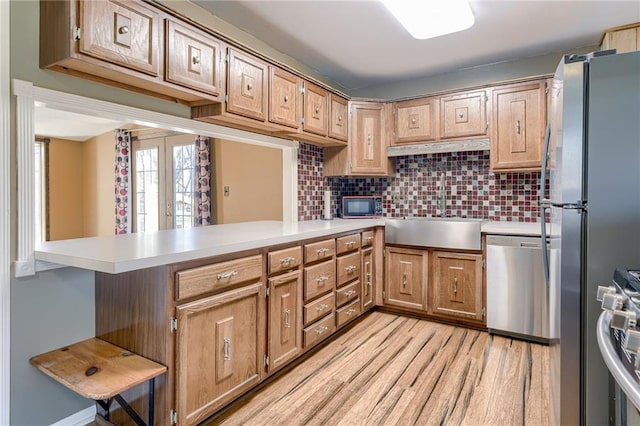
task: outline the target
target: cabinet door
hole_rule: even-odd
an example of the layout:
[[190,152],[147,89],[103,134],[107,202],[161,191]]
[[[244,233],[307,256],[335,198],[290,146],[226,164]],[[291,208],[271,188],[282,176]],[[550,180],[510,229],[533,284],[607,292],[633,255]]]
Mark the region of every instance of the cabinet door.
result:
[[297,129],[300,125],[299,98],[301,79],[294,75],[279,68],[270,66],[269,91],[269,121],[273,123],[279,124]]
[[296,271],[269,279],[269,323],[268,336],[269,346],[268,350],[269,358],[269,370],[272,371],[280,367],[296,356],[302,349],[301,335],[302,325],[302,311],[301,288],[302,284],[301,271]]
[[158,13],[147,7],[142,2],[122,2],[110,0],[104,1],[80,1],[80,26],[82,33],[79,43],[80,52],[97,58],[152,75],[157,76],[159,67],[158,56],[162,52],[159,39],[160,22]]
[[358,173],[365,174],[387,174],[387,148],[384,115],[383,117],[384,106],[380,103],[356,103],[352,102],[350,105],[351,111],[351,137],[349,141],[349,146],[351,153],[351,171],[354,175]]
[[345,141],[348,141],[348,101],[331,93],[329,96],[329,137]]
[[440,139],[470,137],[479,137],[486,136],[488,127],[486,112],[486,107],[487,97],[485,91],[470,92],[447,96],[440,97]]
[[255,284],[190,303],[176,308],[178,322],[176,356],[177,405],[178,423],[188,425],[200,423],[217,409],[254,385],[259,382],[262,369],[262,349],[259,329],[265,325],[260,315],[261,291],[264,287],[260,284]]
[[226,110],[230,112],[258,120],[265,121],[267,116],[267,65],[248,55],[233,49],[229,49],[228,73],[227,88],[228,97]]
[[539,170],[541,166],[542,153],[546,120],[546,95],[544,82],[528,83],[493,89],[493,104],[491,145],[490,156],[492,170]]
[[458,253],[434,252],[434,271],[431,291],[432,299],[432,314],[479,321],[483,320],[482,255]]
[[304,102],[304,118],[303,129],[304,131],[323,136],[327,136],[328,132],[328,121],[327,117],[328,107],[328,91],[316,85],[305,81]]
[[436,140],[435,113],[435,101],[433,97],[425,98],[394,103],[395,132],[394,143],[420,142],[426,142]]
[[385,285],[387,286],[385,301],[387,305],[426,311],[427,307],[426,299],[427,293],[428,267],[428,255],[426,251],[404,249],[392,247],[387,247],[386,281]]
[[195,30],[172,20],[167,20],[166,36],[167,40],[165,80],[217,96],[220,94],[221,80],[220,66],[221,46],[219,41],[207,34]]
[[373,281],[374,283],[373,276],[374,272],[373,263],[373,248],[369,248],[362,251],[362,260],[361,281],[362,285],[361,292],[362,312],[373,307],[374,294]]

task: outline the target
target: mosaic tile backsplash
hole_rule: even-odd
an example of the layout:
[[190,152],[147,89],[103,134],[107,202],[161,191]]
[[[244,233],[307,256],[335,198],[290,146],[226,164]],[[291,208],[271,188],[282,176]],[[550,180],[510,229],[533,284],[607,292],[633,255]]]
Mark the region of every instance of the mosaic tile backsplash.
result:
[[446,215],[469,218],[481,218],[498,221],[538,222],[538,197],[539,173],[512,173],[494,174],[489,171],[489,151],[480,151],[433,154],[397,157],[395,175],[391,177],[379,178],[323,178],[323,148],[301,143],[298,166],[299,178],[299,220],[314,220],[322,217],[322,193],[325,188],[331,188],[333,195],[333,215],[337,215],[337,203],[341,195],[383,195],[383,213],[387,217],[420,216],[427,217],[441,215],[437,205],[441,174],[445,175]]

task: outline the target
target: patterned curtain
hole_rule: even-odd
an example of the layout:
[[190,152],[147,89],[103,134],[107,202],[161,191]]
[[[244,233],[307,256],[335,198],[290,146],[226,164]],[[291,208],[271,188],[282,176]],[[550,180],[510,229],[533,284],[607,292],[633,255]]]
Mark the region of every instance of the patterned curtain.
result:
[[197,215],[195,219],[195,226],[211,225],[211,184],[210,144],[210,138],[202,136],[196,136],[195,145],[195,175],[194,196],[197,209]]
[[116,152],[115,161],[115,215],[116,219],[115,226],[115,234],[125,234],[131,232],[129,209],[129,202],[130,182],[129,177],[130,163],[131,135],[128,130],[121,130],[119,129],[115,131]]

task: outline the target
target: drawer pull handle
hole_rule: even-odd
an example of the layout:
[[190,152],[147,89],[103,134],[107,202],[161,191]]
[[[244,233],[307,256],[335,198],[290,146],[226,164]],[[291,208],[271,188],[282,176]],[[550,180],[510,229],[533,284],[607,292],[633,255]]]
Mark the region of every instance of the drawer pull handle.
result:
[[366,280],[368,285],[371,286],[371,274],[369,271],[366,275]]
[[345,267],[345,269],[349,275],[350,274],[352,273],[356,270],[356,266],[352,265]]
[[217,280],[222,280],[233,277],[238,275],[238,272],[236,271],[230,271],[220,274],[217,275]]
[[326,277],[328,276],[321,276],[316,279],[316,280],[319,285],[321,285],[330,278]]
[[356,291],[354,290],[349,290],[344,293],[346,297],[348,297],[352,296],[356,294]]
[[290,318],[290,309],[285,309],[284,311],[285,317],[284,326],[285,328],[289,328],[291,327]]
[[326,304],[322,304],[320,305],[316,308],[317,312],[321,312],[330,307]]
[[224,354],[224,361],[230,361],[231,359],[231,339],[227,337],[224,337],[224,350],[223,348]]
[[326,326],[322,326],[315,330],[316,334],[320,335],[321,334],[328,330],[328,327]]
[[353,308],[348,309],[350,310],[345,311],[345,314],[348,316],[350,316],[356,313],[356,310]]
[[352,248],[355,244],[355,241],[351,240],[352,241],[348,241],[345,243],[348,248]]
[[407,283],[407,276],[406,272],[403,273],[402,282],[402,286],[405,287],[406,287]]
[[123,27],[119,27],[118,32],[120,35],[129,33],[129,27],[127,26],[121,26]]
[[516,132],[517,134],[521,134],[521,122],[520,120],[516,120]]
[[373,237],[369,236],[367,237],[365,237],[365,242],[367,242],[367,243],[372,241],[373,239]]
[[320,248],[322,249],[318,249],[316,252],[318,256],[323,256],[330,250],[327,248]]
[[458,278],[456,277],[454,277],[453,286],[454,293],[458,294],[457,293],[458,291]]
[[292,256],[289,256],[282,259],[281,259],[280,263],[284,265],[285,264],[290,264],[295,262],[296,260],[296,258]]

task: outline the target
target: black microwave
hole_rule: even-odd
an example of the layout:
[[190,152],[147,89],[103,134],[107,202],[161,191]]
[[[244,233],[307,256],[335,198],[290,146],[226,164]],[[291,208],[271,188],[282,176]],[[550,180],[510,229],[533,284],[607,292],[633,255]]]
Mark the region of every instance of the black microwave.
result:
[[343,218],[375,218],[382,217],[382,208],[383,204],[381,196],[344,196],[341,198],[340,209],[340,216]]

